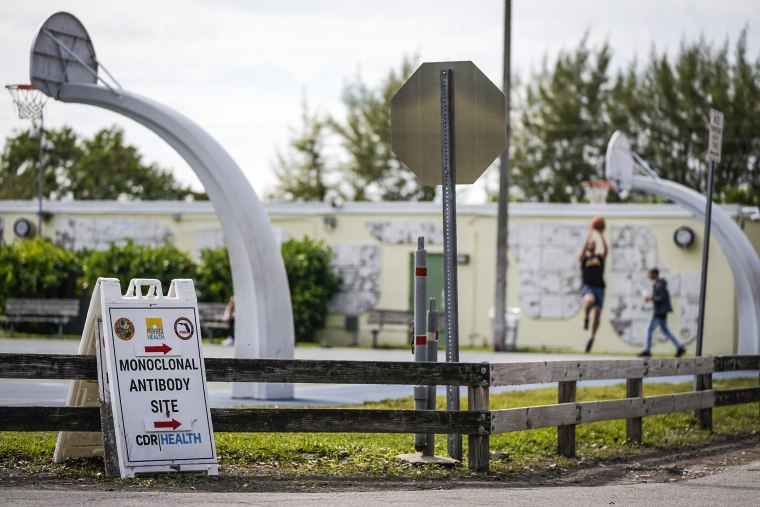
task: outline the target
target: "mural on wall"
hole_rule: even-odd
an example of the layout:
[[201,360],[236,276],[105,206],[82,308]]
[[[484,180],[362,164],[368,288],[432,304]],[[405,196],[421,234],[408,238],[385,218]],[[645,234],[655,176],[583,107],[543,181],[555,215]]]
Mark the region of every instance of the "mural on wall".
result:
[[580,273],[577,258],[580,247],[585,239],[587,230],[586,226],[545,222],[516,223],[510,226],[509,247],[518,265],[518,292],[523,313],[532,318],[567,319],[576,314],[581,308],[581,301],[578,295],[580,284]]
[[[620,338],[632,346],[643,346],[652,312],[652,304],[644,301],[644,294],[652,291],[652,283],[648,278],[648,269],[657,266],[668,283],[671,296],[679,299],[680,307],[678,335],[682,341],[689,342],[695,338],[698,307],[699,273],[682,273],[670,271],[658,260],[656,238],[647,226],[633,224],[611,226],[607,236],[610,249],[607,263],[605,315]],[[587,225],[583,223],[576,224],[543,222],[516,223],[510,227],[509,248],[518,265],[518,292],[523,313],[531,318],[552,319],[565,319],[573,317],[581,308],[581,300],[578,292],[581,282],[577,256],[587,234]],[[658,329],[655,335],[660,341],[665,339]]]
[[418,237],[425,236],[425,244],[443,244],[443,232],[441,226],[429,221],[397,220],[399,221],[367,221],[365,225],[370,234],[384,244],[407,244],[416,245]]
[[377,245],[333,245],[335,270],[342,279],[341,291],[333,299],[329,308],[330,313],[353,315],[365,312],[374,307],[380,294],[381,247]]
[[124,244],[126,238],[132,238],[136,245],[161,245],[167,240],[173,243],[174,237],[169,227],[153,219],[109,218],[81,218],[62,215],[57,218],[55,226],[55,242],[68,249],[77,250],[84,248],[99,250],[107,249],[113,244]]

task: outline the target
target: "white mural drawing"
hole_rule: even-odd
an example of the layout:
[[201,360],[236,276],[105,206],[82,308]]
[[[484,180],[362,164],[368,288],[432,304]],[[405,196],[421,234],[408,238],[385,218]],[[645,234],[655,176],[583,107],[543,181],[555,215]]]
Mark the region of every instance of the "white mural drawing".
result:
[[333,263],[335,271],[342,279],[341,291],[333,298],[328,311],[334,313],[353,315],[365,312],[374,307],[377,302],[380,292],[381,249],[379,245],[336,245],[332,248],[335,255]]
[[[671,297],[678,299],[679,316],[677,333],[680,340],[687,343],[695,339],[698,308],[699,273],[670,272],[658,259],[656,238],[648,227],[636,224],[611,225],[607,234],[610,248],[607,264],[605,313],[617,335],[625,342],[633,346],[643,346],[652,312],[652,304],[644,302],[644,294],[652,291],[652,283],[648,278],[648,270],[656,266],[667,281]],[[587,225],[583,223],[573,224],[568,223],[534,222],[513,225],[510,230],[509,246],[518,266],[518,293],[524,314],[532,318],[553,319],[565,319],[573,317],[581,309],[581,300],[578,294],[581,281],[577,255],[587,233]],[[658,329],[654,336],[661,341],[666,339]]]
[[169,227],[154,220],[150,219],[100,218],[79,218],[67,216],[61,216],[56,220],[55,235],[55,243],[71,250],[86,248],[101,250],[109,248],[112,244],[123,245],[127,238],[131,238],[136,245],[162,245],[166,241],[173,242],[174,238]]
[[409,244],[416,245],[418,237],[425,236],[425,244],[443,244],[443,232],[441,227],[432,222],[423,221],[419,221],[399,220],[401,221],[367,221],[365,225],[370,234],[384,244]]

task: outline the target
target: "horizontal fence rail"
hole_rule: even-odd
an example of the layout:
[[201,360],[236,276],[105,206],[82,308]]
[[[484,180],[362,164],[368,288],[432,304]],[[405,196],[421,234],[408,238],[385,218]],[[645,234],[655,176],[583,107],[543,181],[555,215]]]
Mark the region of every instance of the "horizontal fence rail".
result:
[[[572,457],[575,452],[575,425],[584,423],[626,419],[626,436],[633,441],[642,441],[642,417],[681,411],[694,411],[702,427],[712,427],[712,408],[736,404],[760,402],[760,386],[717,391],[712,389],[712,374],[716,372],[760,370],[760,356],[723,356],[691,358],[654,358],[627,360],[554,361],[519,363],[432,363],[369,361],[335,361],[207,358],[204,362],[207,380],[211,382],[250,382],[467,386],[471,403],[468,411],[275,408],[211,408],[214,430],[221,432],[324,432],[465,434],[470,436],[469,468],[481,471],[488,470],[488,435],[550,427],[558,427],[558,453]],[[0,406],[0,431],[101,431],[100,407],[28,407]],[[43,354],[0,354],[0,378],[96,381],[98,375],[95,356]],[[488,403],[490,386],[558,383],[558,404],[490,411]],[[576,402],[576,384],[579,380],[627,380],[627,398],[614,400]],[[643,395],[643,378],[694,375],[695,391],[648,397]]]
[[713,390],[647,397],[597,401],[578,403],[569,403],[521,408],[497,410],[491,411],[492,434],[533,429],[630,418],[708,408],[713,407]]
[[[342,384],[433,385],[484,386],[489,385],[489,363],[436,363],[414,362],[302,360],[205,358],[206,381],[214,382],[326,383]],[[94,356],[46,354],[18,354],[0,353],[0,378],[64,380],[97,380],[96,360]]]
[[491,364],[490,386],[522,385],[568,381],[603,380],[700,374],[708,374],[714,371],[713,357],[701,357],[699,358],[650,358],[642,360],[600,360],[578,361],[557,361]]
[[[483,435],[489,434],[491,426],[490,413],[468,411],[458,412],[436,411],[344,409],[212,408],[211,412],[214,431],[221,432],[315,432],[350,433],[453,433]],[[101,430],[101,419],[99,407],[0,407],[0,431],[12,431],[22,429],[26,431],[89,431],[96,432]]]

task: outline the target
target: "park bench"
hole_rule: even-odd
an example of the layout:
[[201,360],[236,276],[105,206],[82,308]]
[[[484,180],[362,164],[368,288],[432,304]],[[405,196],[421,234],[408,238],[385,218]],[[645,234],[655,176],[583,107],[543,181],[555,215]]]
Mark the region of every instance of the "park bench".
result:
[[372,348],[376,348],[378,343],[378,335],[383,329],[386,324],[391,325],[404,325],[404,332],[410,332],[413,319],[413,312],[408,310],[377,309],[373,309],[368,312],[368,323],[378,326],[370,330],[372,337]]
[[224,318],[226,303],[219,303],[199,302],[198,305],[199,319],[203,337],[211,337],[213,333],[212,329],[222,329],[226,330],[228,326],[228,322]]
[[79,314],[79,300],[74,298],[58,299],[34,299],[10,298],[6,301],[4,315],[0,315],[0,321],[8,323],[10,336],[14,336],[14,324],[22,322],[37,323],[52,323],[58,325],[58,334],[63,335],[63,326]]

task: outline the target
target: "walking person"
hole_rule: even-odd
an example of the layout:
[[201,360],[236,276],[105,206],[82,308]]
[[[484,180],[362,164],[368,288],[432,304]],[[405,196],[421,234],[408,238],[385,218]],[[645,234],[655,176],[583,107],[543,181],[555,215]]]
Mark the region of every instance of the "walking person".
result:
[[686,351],[685,347],[671,332],[667,326],[667,314],[672,311],[672,307],[669,292],[667,288],[667,281],[659,276],[659,271],[656,267],[649,271],[649,277],[653,282],[653,288],[652,293],[644,296],[645,301],[653,301],[653,315],[648,328],[645,348],[639,355],[639,357],[650,357],[654,330],[659,327],[668,339],[673,343],[676,348],[676,352],[675,357],[681,357]]
[[[582,281],[580,292],[582,299],[582,307],[584,314],[584,330],[589,330],[589,321],[591,317],[591,333],[585,348],[586,354],[591,351],[600,322],[600,317],[604,301],[605,284],[604,279],[604,268],[608,250],[607,244],[603,234],[605,223],[603,218],[595,217],[590,224],[587,238],[578,256],[581,271]],[[600,252],[596,250],[597,244],[593,237],[595,231],[598,235],[601,245]]]

